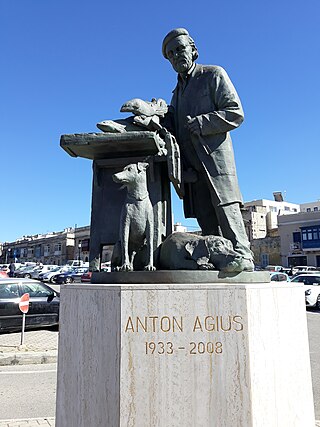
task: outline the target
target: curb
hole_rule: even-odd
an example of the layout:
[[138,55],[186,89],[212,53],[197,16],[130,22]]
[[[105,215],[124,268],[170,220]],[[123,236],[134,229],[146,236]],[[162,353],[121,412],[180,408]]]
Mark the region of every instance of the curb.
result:
[[54,351],[34,352],[26,352],[4,353],[0,354],[0,366],[12,366],[17,365],[38,364],[42,364],[57,363],[57,350]]
[[54,427],[55,425],[55,417],[46,417],[42,418],[38,418],[18,419],[14,419],[0,420],[0,427],[24,427],[22,426],[29,427]]

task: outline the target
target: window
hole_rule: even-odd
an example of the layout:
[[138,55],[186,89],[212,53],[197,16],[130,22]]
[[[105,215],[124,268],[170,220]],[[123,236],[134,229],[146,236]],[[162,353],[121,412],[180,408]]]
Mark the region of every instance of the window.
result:
[[304,283],[306,285],[313,285],[314,283],[316,284],[320,284],[320,276],[314,276],[308,275],[310,276],[299,276],[295,279],[291,280],[294,282]]
[[306,230],[303,230],[302,233],[302,240],[306,241],[307,239],[307,234]]
[[28,248],[21,248],[21,257],[27,257],[28,250],[26,249]]
[[318,207],[314,207],[314,211],[318,211]]
[[290,207],[286,206],[284,208],[285,211],[290,211]]
[[297,212],[297,209],[295,208],[292,209],[293,212]]
[[273,212],[277,212],[277,207],[273,206],[270,206],[270,211]]
[[309,228],[307,233],[308,237],[308,240],[312,240],[313,236],[312,238],[313,234],[312,236],[312,230],[310,229]]
[[29,293],[30,297],[47,297],[50,295],[52,295],[52,291],[44,287],[41,283],[37,283],[33,284],[34,283],[29,284],[23,283],[22,286],[22,292],[25,293]]
[[34,254],[34,248],[32,247],[30,248],[28,248],[28,252],[27,256],[28,258],[32,258]]
[[311,212],[311,208],[308,208],[307,207],[306,212]]
[[301,233],[299,232],[293,232],[293,242],[296,243],[301,243]]
[[54,251],[57,252],[61,252],[62,247],[61,243],[56,243],[54,247]]
[[12,284],[3,285],[5,284],[0,285],[0,298],[7,299],[14,299],[19,298],[19,291],[18,284],[14,283],[10,283]]

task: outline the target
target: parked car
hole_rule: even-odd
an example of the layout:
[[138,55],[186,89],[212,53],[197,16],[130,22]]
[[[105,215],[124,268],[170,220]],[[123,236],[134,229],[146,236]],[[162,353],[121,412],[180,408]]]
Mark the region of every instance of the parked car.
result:
[[317,267],[311,266],[296,266],[292,267],[292,274],[295,275],[303,273],[311,272],[309,273],[317,272],[319,271]]
[[56,268],[58,266],[54,265],[43,265],[40,267],[35,269],[31,272],[30,273],[32,279],[39,279],[39,275],[50,271]]
[[59,293],[48,286],[38,281],[28,279],[11,278],[7,279],[0,279],[0,332],[7,332],[13,330],[21,330],[22,324],[22,314],[19,308],[19,302],[22,295],[29,292],[30,298],[29,312],[26,315],[26,329],[41,327],[45,327],[57,325],[59,321]]
[[85,262],[81,260],[69,260],[66,265],[73,268],[83,267],[88,268],[89,266],[89,262]]
[[283,267],[282,266],[274,265],[268,265],[264,268],[266,271],[273,272],[281,271]]
[[290,280],[289,276],[285,273],[277,272],[272,272],[274,273],[270,273],[270,280],[273,282],[290,282]]
[[9,264],[1,264],[0,267],[0,271],[3,271],[8,272],[9,270]]
[[87,272],[82,274],[81,278],[81,282],[86,283],[90,283],[91,281],[92,273],[91,271],[87,271]]
[[109,262],[101,263],[101,271],[104,272],[111,272],[111,261],[107,261]]
[[65,267],[57,266],[48,272],[44,273],[40,273],[38,279],[42,281],[43,282],[55,283],[55,279],[57,275],[63,272],[68,270],[68,267]]
[[55,277],[55,283],[58,284],[66,284],[76,282],[80,282],[82,274],[88,272],[88,268],[84,268],[80,267],[81,268],[76,268],[72,270],[61,273],[56,276]]
[[41,270],[41,266],[35,266],[37,267],[31,266],[27,266],[29,267],[21,268],[19,269],[14,272],[14,276],[17,277],[30,279],[32,277],[32,273]]
[[278,271],[278,272],[285,273],[289,276],[291,277],[292,275],[292,269],[289,267],[283,267],[279,270]]
[[315,307],[320,309],[320,272],[316,273],[302,274],[297,276],[292,279],[291,282],[296,283],[302,283],[306,286],[305,291],[305,301],[307,307]]

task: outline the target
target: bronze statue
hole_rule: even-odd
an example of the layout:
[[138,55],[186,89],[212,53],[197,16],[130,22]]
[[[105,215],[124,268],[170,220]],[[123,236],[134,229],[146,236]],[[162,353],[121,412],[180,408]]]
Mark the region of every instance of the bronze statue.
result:
[[219,66],[206,66],[194,63],[198,56],[196,45],[186,29],[178,28],[168,33],[162,44],[162,53],[178,74],[178,82],[174,91],[170,109],[167,115],[167,119],[172,117],[173,132],[180,147],[183,171],[184,194],[183,198],[185,217],[196,217],[204,235],[221,235],[232,242],[234,250],[238,255],[234,260],[230,262],[225,270],[230,272],[247,271],[252,271],[254,267],[248,239],[246,233],[241,213],[242,197],[239,189],[237,177],[230,131],[240,126],[244,117],[241,103],[236,91],[225,70]]

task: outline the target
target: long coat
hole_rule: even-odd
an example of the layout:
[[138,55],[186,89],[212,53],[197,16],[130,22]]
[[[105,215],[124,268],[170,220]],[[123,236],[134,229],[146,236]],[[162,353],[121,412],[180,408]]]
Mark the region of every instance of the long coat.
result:
[[[205,66],[196,64],[185,85],[179,76],[177,85],[174,90],[171,105],[174,121],[175,132],[180,148],[184,169],[192,168],[196,170],[199,176],[205,176],[205,182],[209,186],[210,192],[214,192],[217,205],[223,205],[235,202],[242,203],[242,197],[239,190],[231,138],[229,132],[237,127],[242,123],[244,116],[240,100],[233,85],[224,69],[218,66]],[[197,190],[195,185],[189,184],[189,193],[187,190],[184,199],[185,217],[194,217],[195,208],[192,204],[193,197],[192,192]],[[196,117],[199,123],[201,131],[199,136],[191,135],[186,126],[187,116]]]

